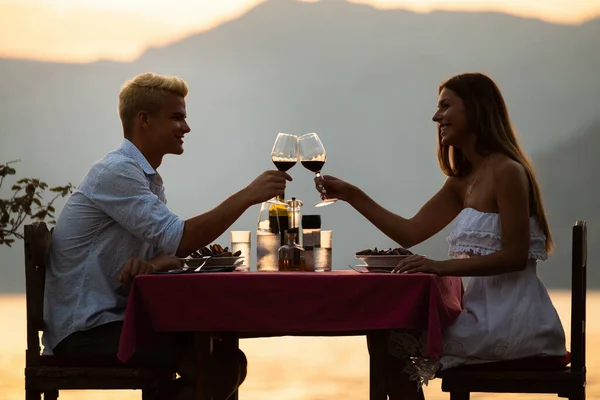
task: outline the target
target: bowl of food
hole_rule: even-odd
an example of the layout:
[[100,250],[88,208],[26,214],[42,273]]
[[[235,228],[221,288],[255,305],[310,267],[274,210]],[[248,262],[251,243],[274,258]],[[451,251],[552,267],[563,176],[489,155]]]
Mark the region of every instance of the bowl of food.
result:
[[241,250],[233,253],[227,247],[223,247],[218,244],[214,244],[209,246],[201,248],[193,253],[188,257],[180,259],[182,261],[190,268],[194,268],[203,265],[203,268],[210,267],[235,266],[245,257],[241,256]]
[[355,258],[362,261],[366,266],[369,271],[378,270],[382,270],[391,271],[397,266],[400,261],[414,254],[410,250],[403,248],[399,248],[379,249],[375,248],[371,249],[361,250],[355,254]]

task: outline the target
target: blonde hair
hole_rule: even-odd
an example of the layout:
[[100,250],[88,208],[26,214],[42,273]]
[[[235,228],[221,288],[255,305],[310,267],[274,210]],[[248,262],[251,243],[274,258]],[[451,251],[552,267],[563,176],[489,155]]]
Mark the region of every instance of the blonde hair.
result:
[[[553,241],[542,199],[540,188],[531,162],[518,143],[515,132],[512,126],[504,99],[497,85],[488,77],[479,73],[467,73],[454,76],[440,85],[439,92],[446,88],[457,94],[463,101],[465,105],[470,129],[476,133],[477,137],[475,146],[478,153],[484,155],[493,152],[500,152],[521,164],[525,169],[529,179],[530,205],[533,214],[538,220],[540,226],[546,237],[546,252],[551,253],[553,245]],[[446,175],[460,177],[467,176],[471,171],[472,167],[460,149],[442,144],[440,135],[438,135],[438,159],[441,169]]]
[[164,106],[165,98],[172,94],[180,96],[185,98],[188,93],[188,87],[185,81],[178,77],[174,76],[164,76],[149,72],[135,76],[123,84],[119,93],[118,110],[119,116],[122,122],[125,137],[129,135],[135,119],[140,111],[146,111],[151,114],[157,113]]

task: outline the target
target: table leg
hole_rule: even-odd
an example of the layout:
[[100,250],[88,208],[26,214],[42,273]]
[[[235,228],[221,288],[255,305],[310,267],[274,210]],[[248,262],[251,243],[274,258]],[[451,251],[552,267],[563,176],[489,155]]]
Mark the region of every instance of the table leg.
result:
[[213,396],[211,388],[211,374],[213,370],[212,365],[213,337],[212,333],[202,332],[196,332],[194,335],[194,348],[195,358],[194,363],[196,379],[195,385],[196,393],[196,400],[213,400]]
[[367,337],[369,347],[370,359],[370,369],[369,373],[370,387],[370,400],[387,400],[387,395],[385,385],[385,368],[387,348],[386,332],[377,331],[368,334]]
[[[227,346],[229,346],[235,349],[239,349],[239,337],[237,333],[232,334],[224,336],[226,337],[225,341],[227,342]],[[239,400],[239,391],[236,390],[229,398],[228,400]]]

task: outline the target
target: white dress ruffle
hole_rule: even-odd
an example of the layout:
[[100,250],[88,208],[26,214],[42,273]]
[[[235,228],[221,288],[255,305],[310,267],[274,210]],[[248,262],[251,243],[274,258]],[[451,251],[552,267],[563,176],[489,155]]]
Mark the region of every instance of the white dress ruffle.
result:
[[[545,355],[552,356],[562,356],[566,354],[564,330],[546,289],[535,273],[537,260],[546,260],[548,256],[545,249],[546,239],[536,220],[532,217],[530,228],[530,244],[528,265],[522,271],[492,276],[471,277],[463,298],[463,311],[452,325],[444,333],[444,355],[438,360],[428,358],[424,352],[425,346],[424,335],[417,331],[391,331],[389,337],[389,351],[395,356],[409,361],[404,370],[420,385],[435,377],[436,371],[459,366]],[[455,220],[453,231],[447,239],[449,246],[449,257],[464,258],[487,255],[502,249],[502,233],[499,213],[484,213],[471,208],[464,208]]]
[[[443,369],[464,365],[545,355],[552,356],[562,356],[566,354],[564,329],[545,287],[536,274],[537,260],[546,260],[548,256],[545,250],[546,239],[535,218],[531,218],[529,260],[527,267],[522,271],[492,276],[470,278],[463,300],[463,311],[456,321],[445,331],[444,344],[444,355],[439,359]],[[461,211],[455,222],[454,228],[447,240],[449,245],[449,256],[457,258],[480,256],[490,254],[502,248],[502,236],[500,215],[496,213],[484,213],[471,208],[466,208]]]

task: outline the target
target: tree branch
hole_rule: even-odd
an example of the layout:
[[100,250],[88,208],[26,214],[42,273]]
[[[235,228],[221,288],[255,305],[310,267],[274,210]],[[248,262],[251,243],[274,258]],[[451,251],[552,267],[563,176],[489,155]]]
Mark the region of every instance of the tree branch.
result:
[[[23,235],[18,231],[28,218],[33,218],[43,221],[47,218],[54,218],[54,202],[59,198],[63,198],[69,195],[74,186],[70,183],[64,186],[60,186],[49,188],[46,183],[37,178],[24,178],[19,180],[10,188],[13,192],[9,199],[0,199],[0,245],[5,245],[10,246],[15,239],[23,239]],[[0,190],[7,175],[16,175],[16,170],[9,165],[19,160],[8,162],[0,166]],[[56,194],[44,205],[42,204],[43,194],[47,190]],[[48,222],[53,226],[54,220]]]

